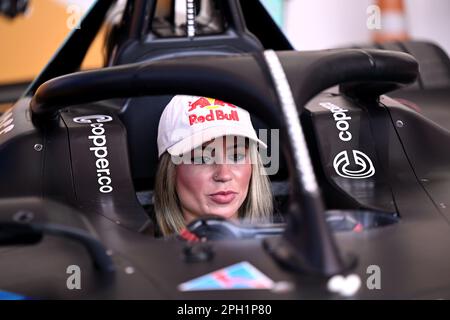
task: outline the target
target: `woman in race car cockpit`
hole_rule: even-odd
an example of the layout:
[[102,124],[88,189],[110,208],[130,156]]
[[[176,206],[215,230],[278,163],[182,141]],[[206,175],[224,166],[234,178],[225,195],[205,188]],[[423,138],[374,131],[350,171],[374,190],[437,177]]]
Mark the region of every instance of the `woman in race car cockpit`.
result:
[[158,130],[158,141],[159,165],[155,185],[154,201],[156,218],[161,233],[165,236],[179,232],[194,219],[207,215],[214,215],[233,220],[243,220],[250,223],[271,222],[273,206],[270,182],[266,174],[257,147],[267,148],[265,144],[258,139],[248,112],[234,105],[210,98],[191,96],[177,95],[166,106],[160,119]]

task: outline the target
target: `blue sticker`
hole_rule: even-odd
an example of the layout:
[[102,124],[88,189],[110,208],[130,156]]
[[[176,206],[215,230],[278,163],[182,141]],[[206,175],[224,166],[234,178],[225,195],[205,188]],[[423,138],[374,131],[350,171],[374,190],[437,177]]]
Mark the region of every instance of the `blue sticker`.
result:
[[0,300],[26,300],[26,297],[25,297],[21,295],[5,291],[1,291],[0,289]]
[[186,282],[179,285],[178,289],[181,291],[218,290],[255,289],[272,289],[274,282],[248,262],[241,262],[225,268],[224,268]]

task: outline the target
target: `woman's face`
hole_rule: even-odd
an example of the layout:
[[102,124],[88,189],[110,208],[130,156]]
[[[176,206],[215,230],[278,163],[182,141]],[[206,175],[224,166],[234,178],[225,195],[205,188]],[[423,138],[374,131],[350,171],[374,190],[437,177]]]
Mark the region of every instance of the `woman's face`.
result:
[[176,166],[176,189],[186,223],[190,222],[194,219],[206,214],[218,215],[227,219],[233,219],[238,217],[238,210],[244,201],[247,195],[252,169],[248,147],[242,139],[222,137],[206,143],[200,148],[191,151],[191,162],[188,164],[184,163]]

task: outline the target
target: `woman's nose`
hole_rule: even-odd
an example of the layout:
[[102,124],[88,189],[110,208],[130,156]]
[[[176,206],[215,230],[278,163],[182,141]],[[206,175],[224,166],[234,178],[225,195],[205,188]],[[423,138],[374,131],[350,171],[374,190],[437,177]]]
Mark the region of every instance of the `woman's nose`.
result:
[[213,177],[214,180],[220,182],[224,182],[228,181],[232,179],[232,174],[229,164],[216,164],[215,167]]

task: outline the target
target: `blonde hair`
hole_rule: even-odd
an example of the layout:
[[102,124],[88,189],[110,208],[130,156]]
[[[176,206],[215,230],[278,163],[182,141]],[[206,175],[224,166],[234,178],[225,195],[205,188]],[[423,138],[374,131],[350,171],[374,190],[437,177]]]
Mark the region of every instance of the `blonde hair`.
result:
[[[176,175],[175,165],[169,153],[167,151],[161,156],[156,177],[154,197],[154,208],[158,225],[163,235],[166,236],[181,231],[185,226],[185,221],[183,216],[181,206],[176,191],[175,181]],[[246,198],[238,211],[238,216],[247,223],[264,223],[271,222],[272,218],[273,207],[271,187],[269,177],[264,173],[265,169],[255,143],[250,143],[249,148],[252,171],[248,192]]]

